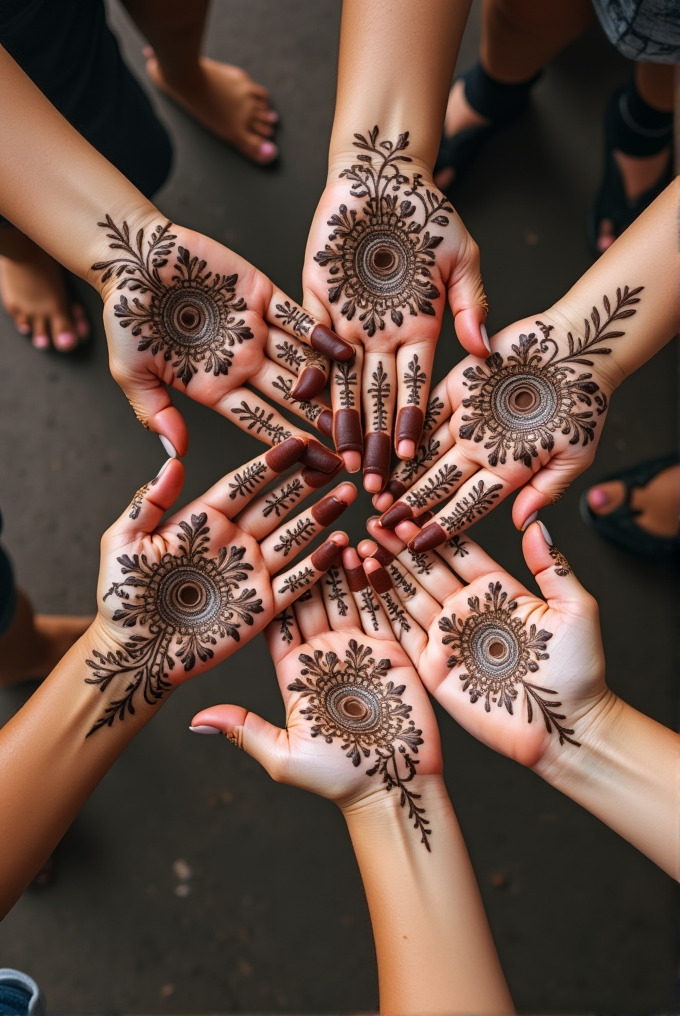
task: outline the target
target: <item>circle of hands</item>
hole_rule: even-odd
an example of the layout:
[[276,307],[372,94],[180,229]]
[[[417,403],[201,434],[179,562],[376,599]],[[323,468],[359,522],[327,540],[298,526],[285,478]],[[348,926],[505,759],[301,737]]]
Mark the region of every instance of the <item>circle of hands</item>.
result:
[[[490,356],[468,356],[430,393],[433,354],[447,298],[463,344],[479,352],[479,325],[486,314],[476,249],[445,197],[408,164],[408,136],[381,140],[377,128],[355,138],[358,151],[323,195],[311,231],[305,268],[305,307],[299,306],[244,260],[202,235],[154,221],[132,233],[126,223],[104,222],[112,257],[92,267],[99,274],[113,372],[140,419],[184,454],[187,430],[167,391],[172,386],[216,410],[271,447],[162,524],[160,519],[182,490],[183,466],[175,457],[141,490],[105,538],[88,682],[107,693],[91,734],[161,700],[178,684],[222,661],[264,629],[288,712],[283,731],[237,706],[219,706],[198,715],[195,724],[217,727],[261,761],[275,778],[306,787],[347,806],[392,791],[428,850],[432,831],[417,790],[419,779],[441,773],[439,738],[427,691],[465,728],[491,747],[531,767],[580,746],[586,725],[608,701],[596,608],[535,516],[591,463],[617,376],[606,357],[626,318],[636,313],[640,289],[626,288],[578,321],[561,308],[515,324],[493,336]],[[512,518],[524,532],[524,556],[546,600],[536,598],[462,533],[519,487]],[[304,511],[301,503],[335,476],[343,464],[353,472],[360,468],[381,517],[367,523],[372,538],[354,550],[340,531],[310,555],[306,546],[356,498],[356,487],[345,481]],[[335,440],[338,455],[281,416],[268,399],[292,411]],[[392,447],[401,461],[389,473]]]

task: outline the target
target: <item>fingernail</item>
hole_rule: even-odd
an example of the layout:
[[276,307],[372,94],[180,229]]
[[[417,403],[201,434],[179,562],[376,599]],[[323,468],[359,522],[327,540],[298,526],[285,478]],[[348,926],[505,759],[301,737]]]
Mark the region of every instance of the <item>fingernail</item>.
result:
[[600,488],[594,487],[588,493],[587,499],[589,504],[592,508],[599,509],[607,506],[609,499],[605,491]]
[[310,438],[300,460],[303,464],[321,472],[328,473],[333,472],[342,465],[342,459],[319,442]]
[[158,481],[166,469],[168,465],[172,459],[168,458],[162,465],[156,476],[152,482],[155,485]]
[[55,344],[57,348],[66,350],[74,347],[76,343],[73,333],[69,332],[62,332],[57,335],[55,339]]
[[352,474],[359,472],[361,470],[362,458],[360,453],[355,451],[347,451],[342,453],[343,461],[348,472]]
[[[389,471],[391,444],[390,438],[386,432],[373,432],[365,435],[364,448],[364,459],[363,468],[365,488],[374,494],[381,491],[386,481]],[[373,475],[377,480],[371,478]]]
[[423,413],[420,408],[413,406],[409,406],[401,409],[398,415],[396,433],[397,444],[401,441],[409,441],[413,442],[414,448],[409,457],[413,455],[417,446],[421,436],[424,418]]
[[409,440],[401,440],[397,446],[397,455],[403,460],[409,460],[413,458],[415,454],[415,445],[413,441]]
[[263,160],[270,160],[274,158],[278,152],[277,147],[272,143],[268,141],[264,141],[260,146],[258,152],[259,157]]
[[280,444],[267,451],[264,456],[267,466],[277,472],[282,472],[301,459],[306,447],[305,443],[302,439],[294,437],[290,437]]
[[354,568],[345,569],[345,572],[350,590],[353,592],[357,592],[367,587],[368,583],[363,565],[360,565]]
[[178,454],[175,448],[168,438],[163,435],[159,435],[159,438],[163,447],[168,455],[172,458],[178,458]]
[[340,464],[337,469],[332,473],[326,473],[321,471],[308,468],[303,468],[302,473],[303,480],[306,484],[314,489],[317,489],[328,484],[335,474],[341,468]]
[[217,735],[223,732],[219,729],[208,725],[198,725],[194,726],[190,726],[189,729],[192,732],[198,734],[213,735]]
[[310,339],[310,345],[315,349],[332,359],[343,361],[350,359],[354,353],[354,349],[352,345],[344,341],[325,325],[317,324],[312,332]]
[[530,525],[538,519],[538,511],[533,511],[530,515],[525,521],[522,527],[521,531],[524,532],[528,527]]
[[405,520],[409,520],[413,519],[413,512],[409,505],[404,502],[398,502],[388,509],[381,517],[379,521],[381,528],[392,529]]
[[409,549],[416,552],[421,552],[431,550],[444,544],[447,540],[448,536],[441,526],[436,523],[428,526],[419,533],[414,538],[408,545]]
[[333,413],[329,410],[324,410],[317,419],[317,427],[320,432],[326,436],[331,436],[333,429]]
[[386,567],[390,565],[395,559],[395,555],[381,545],[378,545],[372,556],[375,560],[379,561],[380,564]]
[[325,374],[316,367],[306,367],[302,372],[296,385],[291,393],[291,397],[297,401],[307,401],[313,398],[321,392],[325,386],[326,380]]
[[483,322],[480,326],[480,332],[483,343],[488,352],[491,353],[491,349],[486,327]]
[[537,520],[542,532],[544,538],[549,547],[553,547],[553,541],[548,530],[544,524],[541,520]]
[[343,549],[333,541],[329,540],[316,550],[311,557],[311,562],[314,568],[320,571],[326,571],[335,561],[338,555]]
[[33,346],[38,349],[47,349],[50,345],[48,337],[44,335],[38,335],[33,337],[32,342]]
[[402,482],[396,479],[390,479],[387,484],[384,492],[392,495],[395,500],[398,500],[408,489]]
[[362,454],[363,448],[362,431],[360,417],[358,411],[353,409],[340,409],[334,415],[334,441],[338,452],[353,451]]
[[386,593],[393,588],[393,583],[387,571],[382,567],[378,569],[367,571],[368,578],[371,585],[378,594]]
[[311,508],[311,513],[315,519],[320,525],[327,526],[333,523],[347,508],[348,504],[333,495],[330,495]]

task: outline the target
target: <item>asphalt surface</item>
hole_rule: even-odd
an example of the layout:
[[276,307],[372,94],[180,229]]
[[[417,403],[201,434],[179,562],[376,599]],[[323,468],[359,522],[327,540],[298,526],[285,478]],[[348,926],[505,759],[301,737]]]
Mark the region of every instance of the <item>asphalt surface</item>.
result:
[[[0,927],[0,964],[27,970],[41,983],[54,1013],[325,1013],[375,1010],[377,1003],[375,963],[366,904],[343,821],[333,805],[298,790],[274,785],[255,762],[216,739],[192,737],[186,727],[195,709],[220,701],[236,701],[279,723],[283,715],[264,641],[259,637],[229,662],[180,690],[119,761],[78,817],[59,849],[59,879],[47,891],[28,891]],[[676,1006],[677,899],[671,880],[613,832],[530,773],[476,742],[441,714],[447,783],[469,847],[510,989],[520,1012],[560,1013],[668,1011]],[[141,430],[109,372],[97,295],[77,282],[96,328],[90,354],[81,359],[39,354],[18,336],[0,311],[3,375],[0,393],[0,480],[6,542],[23,586],[43,613],[93,611],[99,536],[164,460],[157,438]],[[323,181],[333,108],[340,5],[329,0],[236,0],[214,5],[205,46],[209,55],[239,63],[270,89],[281,118],[281,165],[274,173],[256,170],[162,99],[156,103],[176,142],[176,168],[157,202],[166,215],[236,249],[297,297],[306,233]],[[454,200],[480,248],[493,329],[550,305],[590,264],[584,221],[601,169],[601,117],[609,93],[630,71],[596,27],[555,61],[535,90],[532,112],[495,140]],[[624,384],[614,397],[595,465],[545,518],[579,577],[600,602],[610,684],[623,698],[663,723],[675,725],[677,710],[674,637],[677,591],[671,569],[634,560],[595,538],[578,517],[579,494],[595,479],[675,447],[676,353],[670,346]],[[258,445],[218,416],[181,398],[191,433],[185,499],[189,500],[257,451]],[[507,503],[475,528],[475,536],[509,571],[527,577]],[[118,8],[111,15],[134,67],[141,71],[141,39]],[[441,375],[462,355],[448,319],[439,344],[437,369]],[[458,66],[473,63],[479,31],[479,9],[474,7]],[[370,503],[362,496],[346,524],[351,536],[359,539]],[[11,716],[29,692],[25,689],[0,694],[0,720]]]

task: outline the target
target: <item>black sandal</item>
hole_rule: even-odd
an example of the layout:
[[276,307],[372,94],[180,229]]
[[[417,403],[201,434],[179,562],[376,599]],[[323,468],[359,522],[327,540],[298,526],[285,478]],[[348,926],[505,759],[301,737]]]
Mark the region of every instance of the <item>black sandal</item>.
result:
[[473,125],[449,136],[443,133],[434,169],[434,175],[446,168],[454,169],[455,176],[448,190],[463,177],[485,144],[497,131],[522,115],[528,107],[531,88],[541,75],[541,71],[528,81],[515,84],[506,84],[489,77],[479,62],[454,80],[454,84],[461,79],[464,83],[466,100],[475,111],[489,119],[489,124]]
[[657,536],[642,529],[635,521],[642,511],[633,509],[630,505],[632,490],[643,488],[659,473],[677,464],[679,460],[676,453],[639,464],[616,474],[605,477],[596,484],[614,481],[622,482],[626,490],[625,502],[614,510],[604,515],[598,515],[591,510],[587,500],[587,492],[582,495],[580,502],[580,512],[585,523],[599,535],[620,547],[639,556],[655,560],[664,559],[668,560],[677,557],[680,546],[678,538],[670,538]]
[[670,183],[673,177],[672,152],[669,147],[668,165],[659,181],[638,197],[632,200],[627,197],[619,166],[613,154],[615,148],[619,148],[621,133],[630,128],[622,119],[621,103],[627,96],[630,86],[625,86],[615,92],[606,109],[604,121],[604,176],[590,211],[587,224],[588,241],[595,258],[599,258],[604,252],[598,249],[597,244],[601,224],[604,219],[612,221],[614,237],[618,238]]

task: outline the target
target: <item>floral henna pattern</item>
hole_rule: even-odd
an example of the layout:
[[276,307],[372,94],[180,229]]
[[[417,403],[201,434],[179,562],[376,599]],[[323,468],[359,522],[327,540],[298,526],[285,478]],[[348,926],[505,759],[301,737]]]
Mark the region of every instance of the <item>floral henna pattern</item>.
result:
[[146,555],[123,555],[118,558],[124,579],[112,583],[103,600],[115,595],[123,604],[114,611],[112,620],[126,628],[147,627],[149,635],[133,634],[121,649],[104,654],[95,649],[86,663],[95,672],[85,683],[97,685],[103,693],[115,678],[125,675],[130,680],[123,695],[111,702],[89,732],[88,736],[105,725],[111,727],[117,717],[121,720],[135,712],[134,699],[141,686],[147,704],[155,705],[172,686],[167,676],[178,659],[186,672],[192,670],[198,660],[205,662],[212,658],[217,639],[229,638],[240,642],[240,624],[253,625],[253,617],[264,609],[255,589],[240,589],[240,583],[246,581],[253,566],[243,561],[245,547],[220,548],[216,557],[208,557],[209,532],[206,513],[191,516],[191,523],[180,521],[178,537],[180,546],[175,554],[165,553],[158,563],[149,564]]
[[434,501],[438,501],[449,494],[463,474],[455,464],[453,465],[445,465],[438,469],[435,475],[428,478],[427,482],[421,488],[417,488],[406,495],[406,503],[413,508],[423,508]]
[[412,161],[404,152],[409,147],[408,132],[401,134],[395,143],[389,140],[378,142],[379,129],[376,125],[366,136],[355,134],[354,146],[362,151],[356,163],[339,175],[351,181],[351,197],[366,199],[361,210],[349,209],[343,203],[327,223],[334,228],[324,249],[315,255],[315,261],[329,270],[329,301],[334,304],[344,296],[341,314],[351,321],[356,313],[369,337],[384,328],[387,314],[398,328],[403,323],[404,313],[435,315],[432,303],[441,294],[431,280],[436,250],[443,238],[430,232],[430,225],[447,226],[453,210],[447,199],[423,185],[421,174],[405,175],[401,166]]
[[588,372],[577,373],[574,365],[593,366],[592,355],[610,355],[611,349],[599,343],[623,336],[623,331],[610,329],[613,323],[634,316],[642,287],[617,289],[616,302],[613,308],[607,296],[603,297],[605,320],[594,306],[590,320],[586,319],[582,338],[567,334],[568,352],[560,357],[558,344],[551,334],[553,327],[536,320],[543,337],[539,339],[535,333],[520,334],[518,344],[512,344],[512,354],[505,359],[497,352],[486,359],[486,368],[471,367],[464,370],[465,384],[473,394],[461,403],[473,412],[463,416],[459,434],[461,438],[480,442],[487,438],[483,447],[489,450],[488,461],[490,465],[505,464],[508,454],[528,467],[538,455],[538,446],[550,452],[554,446],[554,436],[557,431],[570,438],[569,444],[586,446],[593,439],[598,419],[608,408],[607,398]]
[[550,546],[549,549],[549,553],[555,564],[554,570],[557,575],[563,577],[571,573],[572,569],[564,555],[554,546]]
[[334,652],[315,651],[313,658],[305,654],[298,656],[303,666],[300,677],[287,686],[289,691],[297,692],[309,702],[299,713],[311,724],[311,737],[322,737],[329,745],[339,740],[342,749],[355,767],[373,756],[374,765],[365,772],[370,777],[379,775],[387,792],[397,788],[401,807],[408,805],[409,815],[427,850],[431,850],[428,838],[431,834],[429,820],[424,817],[425,810],[416,803],[421,797],[406,786],[415,778],[418,761],[412,758],[423,743],[422,733],[409,716],[413,708],[402,701],[405,685],[397,686],[391,681],[383,681],[392,664],[387,658],[377,661],[371,655],[373,649],[350,639],[343,663]]
[[503,487],[501,483],[493,484],[487,488],[484,481],[480,480],[477,484],[473,484],[470,494],[465,496],[455,504],[454,510],[450,515],[439,520],[441,526],[450,533],[465,526],[473,523],[493,507],[493,502],[499,497]]
[[[100,281],[105,282],[114,275],[120,279],[116,289],[150,295],[149,303],[122,295],[113,312],[123,328],[131,327],[131,334],[139,339],[137,350],[150,350],[153,355],[162,352],[165,360],[171,361],[176,378],[187,386],[202,364],[206,373],[227,375],[234,356],[230,347],[252,338],[253,334],[243,319],[235,315],[248,309],[246,302],[236,294],[237,274],[226,276],[206,270],[207,262],[192,256],[186,248],[178,245],[174,255],[176,235],[170,232],[171,222],[156,226],[145,244],[144,230],[140,228],[133,241],[126,221],[119,229],[108,214],[98,225],[109,230],[110,248],[123,252],[117,258],[94,264],[91,270],[104,272]],[[175,271],[169,283],[162,281],[159,272],[172,256],[176,258]]]
[[441,643],[452,647],[452,653],[447,662],[449,668],[463,666],[466,672],[459,674],[464,691],[468,691],[473,704],[483,698],[485,711],[490,712],[492,704],[506,709],[511,716],[520,686],[524,691],[529,723],[533,720],[534,702],[540,710],[548,733],[557,732],[560,745],[568,743],[578,747],[580,743],[571,737],[574,731],[558,722],[567,718],[555,711],[562,702],[543,698],[558,692],[535,685],[526,679],[526,675],[538,671],[540,661],[548,659],[546,644],[553,634],[532,625],[528,628],[520,618],[511,616],[518,606],[502,589],[501,582],[490,583],[482,606],[478,596],[469,597],[468,604],[471,612],[464,620],[454,614],[439,619],[439,629],[446,633]]

